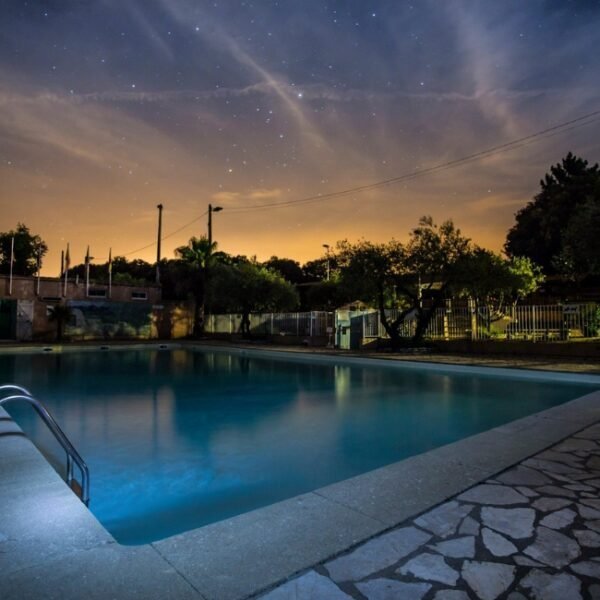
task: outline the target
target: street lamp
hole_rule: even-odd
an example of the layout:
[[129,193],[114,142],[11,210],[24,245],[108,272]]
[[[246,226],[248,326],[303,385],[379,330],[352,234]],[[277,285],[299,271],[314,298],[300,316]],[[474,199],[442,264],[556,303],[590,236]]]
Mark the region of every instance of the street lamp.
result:
[[36,262],[36,274],[37,278],[36,289],[36,294],[39,298],[40,293],[41,261],[42,249],[41,244],[37,244],[35,248]]
[[322,244],[322,245],[326,250],[326,256],[327,260],[326,265],[327,270],[326,273],[326,280],[329,281],[330,279],[330,245],[326,244]]
[[213,207],[212,204],[208,204],[208,235],[209,249],[212,245],[212,213],[222,211],[223,209],[222,207],[218,206]]
[[[202,271],[203,290],[205,291],[209,277],[209,269],[210,263],[209,259],[212,252],[212,213],[222,211],[223,207],[217,206],[213,207],[212,204],[208,204],[208,250],[204,267]],[[200,329],[203,333],[205,324],[205,302],[204,291],[203,291],[202,304],[200,309],[201,317],[201,322]]]
[[156,273],[156,284],[160,284],[160,272],[161,250],[162,224],[162,215],[163,207],[162,203],[157,205],[158,213],[158,221],[157,244],[157,250]]

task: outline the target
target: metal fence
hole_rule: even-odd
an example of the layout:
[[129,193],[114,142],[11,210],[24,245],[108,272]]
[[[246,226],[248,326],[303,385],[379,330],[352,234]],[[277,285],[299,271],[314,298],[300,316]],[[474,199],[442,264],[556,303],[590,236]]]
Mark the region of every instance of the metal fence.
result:
[[[507,307],[502,313],[493,313],[486,307],[444,307],[436,309],[425,334],[425,338],[441,340],[464,339],[512,339],[536,341],[561,340],[598,336],[600,309],[596,303],[549,305],[520,305]],[[250,315],[250,331],[256,335],[291,335],[305,338],[327,336],[332,333],[335,321],[334,313],[319,311],[289,313],[256,313]],[[216,334],[235,334],[241,331],[242,314],[213,314],[206,317],[205,332]],[[376,310],[362,315],[362,339],[387,338],[386,333]],[[414,336],[417,324],[416,313],[412,312],[405,318],[399,329],[400,337],[409,338]],[[387,315],[391,321],[398,316],[398,310],[388,310]]]
[[[326,336],[333,331],[334,319],[334,313],[321,311],[314,311],[310,312],[282,313],[255,313],[250,315],[250,331],[257,335],[291,335],[303,337],[311,337]],[[241,331],[242,314],[207,315],[205,326],[205,332],[216,334],[234,334]]]
[[[547,340],[564,340],[572,338],[598,337],[598,329],[599,307],[595,303],[580,304],[548,305],[519,305],[509,307],[501,313],[492,313],[485,307],[445,307],[437,309],[424,335],[430,339],[520,339],[536,341]],[[363,315],[363,338],[368,339],[388,337],[380,321],[378,311]],[[415,334],[417,322],[416,313],[409,313],[401,325],[399,331],[401,337],[410,338]],[[386,313],[390,321],[397,317],[398,311],[392,309]]]

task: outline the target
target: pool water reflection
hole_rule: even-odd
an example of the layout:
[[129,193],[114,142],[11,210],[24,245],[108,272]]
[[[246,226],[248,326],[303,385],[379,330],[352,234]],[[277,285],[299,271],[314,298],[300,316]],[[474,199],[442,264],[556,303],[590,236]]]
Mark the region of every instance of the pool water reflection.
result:
[[[175,349],[0,356],[0,381],[22,384],[44,401],[87,462],[91,472],[91,510],[120,543],[142,544],[236,515],[365,472],[578,397],[597,388],[592,385],[516,379],[468,373],[434,372],[420,368],[393,368],[362,364],[284,360],[224,351]],[[61,464],[64,457],[28,409],[14,407],[9,410],[34,441]]]

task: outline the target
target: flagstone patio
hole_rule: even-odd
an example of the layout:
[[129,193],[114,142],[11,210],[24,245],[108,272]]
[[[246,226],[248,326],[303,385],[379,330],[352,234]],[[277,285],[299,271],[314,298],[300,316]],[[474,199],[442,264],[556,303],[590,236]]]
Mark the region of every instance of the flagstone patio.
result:
[[315,568],[261,596],[261,600],[363,600],[433,600],[504,599],[567,600],[600,599],[600,424],[596,424],[541,453],[466,491],[417,517]]

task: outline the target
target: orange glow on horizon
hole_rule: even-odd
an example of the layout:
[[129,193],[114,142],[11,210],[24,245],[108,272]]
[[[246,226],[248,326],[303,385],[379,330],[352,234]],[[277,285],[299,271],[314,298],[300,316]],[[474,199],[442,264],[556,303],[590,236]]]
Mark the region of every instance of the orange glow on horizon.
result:
[[[162,257],[174,257],[174,249],[205,233],[208,203],[224,207],[214,218],[213,236],[223,251],[266,259],[275,254],[302,262],[322,256],[324,242],[334,248],[338,239],[405,240],[422,215],[431,215],[438,223],[450,218],[475,243],[500,252],[516,211],[532,199],[544,174],[570,151],[594,163],[600,160],[597,141],[599,120],[466,164],[387,186],[325,200],[281,208],[244,210],[250,206],[282,202],[339,191],[421,171],[518,139],[592,111],[600,98],[593,50],[600,44],[595,10],[584,19],[578,10],[527,7],[515,14],[502,3],[450,4],[432,12],[427,4],[384,3],[376,12],[357,3],[342,10],[310,0],[284,11],[271,3],[195,3],[182,0],[133,1],[119,8],[113,3],[25,3],[7,2],[5,48],[0,58],[0,231],[8,231],[22,221],[50,247],[43,265],[43,275],[58,274],[61,252],[70,242],[72,265],[83,261],[88,244],[95,263],[106,262],[109,253],[155,262],[156,246],[130,253],[157,241],[157,204],[164,204]],[[557,42],[562,36],[569,40],[568,52]]]

